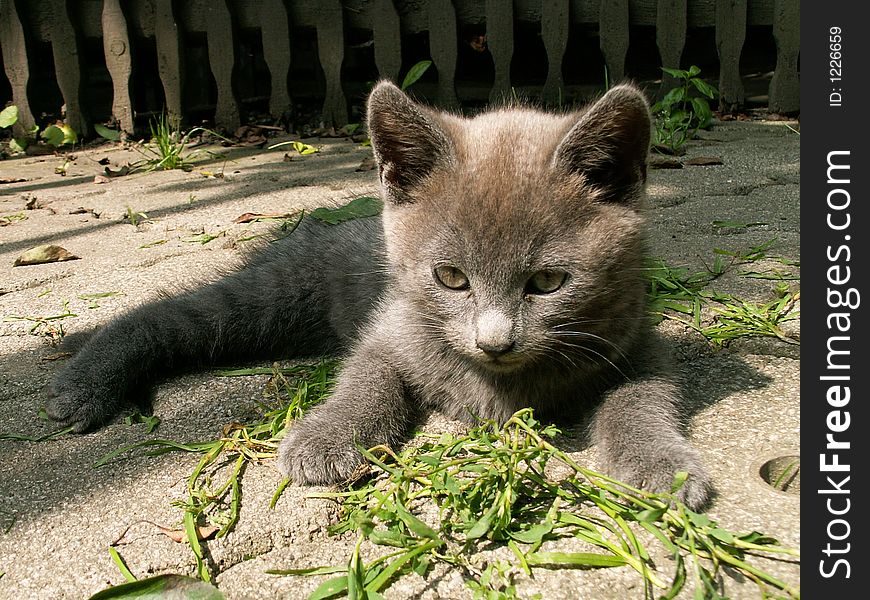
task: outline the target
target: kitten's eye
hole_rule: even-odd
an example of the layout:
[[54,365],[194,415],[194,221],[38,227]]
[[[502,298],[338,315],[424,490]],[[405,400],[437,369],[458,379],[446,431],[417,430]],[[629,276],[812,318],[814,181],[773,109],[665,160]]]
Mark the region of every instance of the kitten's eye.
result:
[[453,290],[466,290],[469,286],[469,281],[466,275],[461,271],[455,267],[443,265],[435,268],[434,272],[437,280],[446,287]]
[[556,291],[561,288],[567,278],[567,273],[561,271],[541,270],[534,274],[528,281],[526,287],[526,293],[531,294],[548,294]]

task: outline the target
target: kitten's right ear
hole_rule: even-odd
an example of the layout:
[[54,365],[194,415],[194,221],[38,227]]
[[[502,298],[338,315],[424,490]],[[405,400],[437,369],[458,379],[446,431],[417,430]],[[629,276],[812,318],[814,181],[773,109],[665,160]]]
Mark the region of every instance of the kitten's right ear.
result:
[[367,120],[369,133],[381,180],[386,192],[386,200],[399,204],[410,201],[410,192],[438,166],[448,163],[452,154],[452,144],[446,133],[435,121],[429,111],[414,102],[390,81],[382,81],[375,86],[368,99]]

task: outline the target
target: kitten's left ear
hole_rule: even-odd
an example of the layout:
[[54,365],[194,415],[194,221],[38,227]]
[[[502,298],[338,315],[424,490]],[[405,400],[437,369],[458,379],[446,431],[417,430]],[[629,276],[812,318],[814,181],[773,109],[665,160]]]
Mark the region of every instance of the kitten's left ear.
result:
[[633,196],[639,191],[645,181],[651,129],[651,121],[648,103],[642,93],[632,85],[624,84],[612,88],[586,111],[558,145],[553,157],[553,165],[569,172],[582,173],[587,180],[604,193],[604,199],[615,200]]
[[415,103],[397,87],[388,81],[382,81],[375,86],[368,99],[367,123],[375,158],[378,165],[380,178],[385,190],[386,200],[398,204],[411,201],[411,192],[439,166],[447,166],[453,155],[453,144],[439,123],[435,113]]

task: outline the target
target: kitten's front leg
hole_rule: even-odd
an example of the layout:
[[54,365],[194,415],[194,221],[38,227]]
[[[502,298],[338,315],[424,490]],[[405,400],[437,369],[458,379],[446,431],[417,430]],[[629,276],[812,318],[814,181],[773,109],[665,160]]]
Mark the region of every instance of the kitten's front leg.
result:
[[321,355],[337,347],[340,342],[327,317],[328,303],[322,300],[324,283],[314,274],[296,277],[291,286],[284,283],[292,269],[274,261],[266,261],[193,291],[142,305],[116,318],[87,341],[54,378],[46,408],[49,417],[80,432],[99,426],[109,420],[131,399],[145,391],[157,377],[192,367],[210,365],[229,360]]
[[329,484],[346,480],[363,461],[357,445],[367,448],[382,444],[394,447],[405,440],[415,417],[415,408],[408,399],[405,387],[397,372],[384,361],[384,351],[375,344],[370,344],[353,353],[341,369],[334,392],[323,404],[314,408],[299,422],[292,426],[279,448],[279,468],[299,484]]
[[677,471],[688,471],[689,477],[677,494],[677,498],[694,510],[702,509],[708,502],[713,487],[698,454],[681,433],[677,409],[680,399],[678,385],[663,376],[647,376],[629,382],[611,391],[604,399],[597,411],[593,423],[593,438],[598,447],[604,472],[631,485],[655,492],[669,492]]

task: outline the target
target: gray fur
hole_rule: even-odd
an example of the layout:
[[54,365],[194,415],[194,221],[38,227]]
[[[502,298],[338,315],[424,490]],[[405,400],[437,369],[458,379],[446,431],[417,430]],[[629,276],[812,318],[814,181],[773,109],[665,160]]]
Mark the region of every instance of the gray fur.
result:
[[[83,347],[56,379],[48,413],[57,420],[83,431],[109,420],[132,394],[160,372],[234,358],[293,357],[343,351],[348,354],[332,396],[291,428],[279,451],[279,466],[298,483],[332,483],[348,477],[361,460],[355,445],[401,444],[423,411],[435,409],[462,420],[478,417],[503,421],[521,407],[532,406],[541,418],[561,418],[593,409],[592,432],[607,472],[627,482],[656,491],[668,490],[677,470],[691,473],[680,495],[694,509],[706,504],[711,485],[697,455],[681,434],[678,418],[679,388],[648,325],[642,264],[644,243],[643,196],[650,131],[649,111],[641,93],[629,85],[616,86],[585,112],[557,116],[527,109],[500,109],[467,120],[417,105],[389,82],[375,87],[369,101],[368,123],[386,202],[382,219],[361,219],[334,226],[306,220],[298,230],[234,274],[201,289],[144,306],[114,321]],[[438,267],[457,270],[462,277],[439,281]]]

